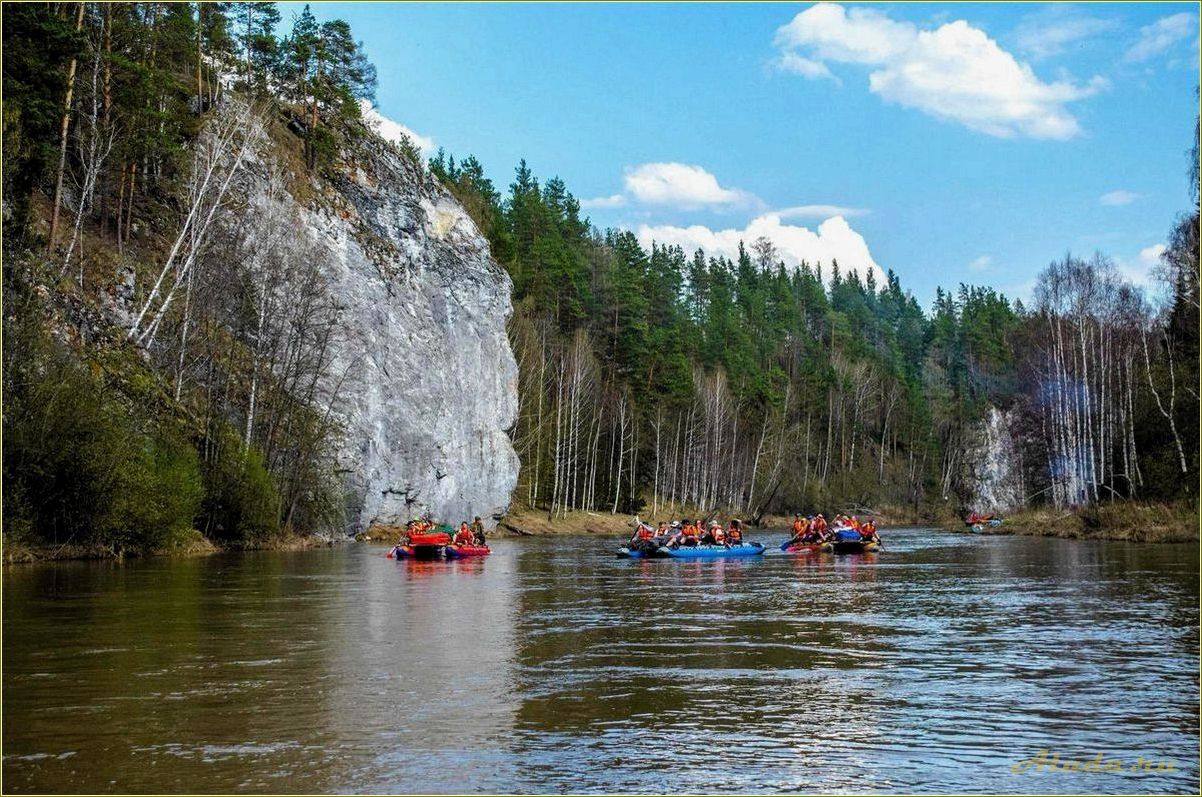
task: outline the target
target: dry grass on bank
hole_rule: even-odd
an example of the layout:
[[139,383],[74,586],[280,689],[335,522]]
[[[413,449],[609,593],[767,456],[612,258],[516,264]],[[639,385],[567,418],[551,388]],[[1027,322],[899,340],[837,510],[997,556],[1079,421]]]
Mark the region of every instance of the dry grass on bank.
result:
[[[1199,516],[1197,507],[1184,503],[1175,504],[1124,502],[1072,510],[1058,510],[1047,506],[1006,515],[1001,526],[995,528],[985,527],[983,534],[1012,534],[1030,536],[1168,543],[1199,542]],[[945,524],[951,530],[963,532],[968,530],[961,521],[955,520]]]
[[514,505],[499,523],[493,536],[542,536],[560,534],[588,534],[614,536],[629,536],[634,526],[634,518],[630,515],[573,511],[562,517],[549,518],[547,512]]

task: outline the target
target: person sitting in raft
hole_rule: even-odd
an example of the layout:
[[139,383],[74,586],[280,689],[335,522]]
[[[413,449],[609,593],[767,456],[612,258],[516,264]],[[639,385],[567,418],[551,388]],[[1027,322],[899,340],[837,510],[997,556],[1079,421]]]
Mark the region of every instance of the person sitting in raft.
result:
[[634,532],[631,537],[630,542],[633,543],[647,542],[651,540],[654,535],[653,529],[645,523],[639,522]]
[[791,528],[792,535],[789,541],[790,545],[804,540],[808,535],[810,524],[800,513],[795,515]]
[[715,522],[711,524],[711,533],[713,540],[713,544],[723,546],[728,545],[728,534],[721,524]]
[[454,536],[452,541],[455,546],[469,546],[473,544],[474,540],[474,535],[466,521],[463,521]]
[[743,541],[741,522],[737,519],[732,519],[726,534],[726,539],[725,541],[727,545],[741,545]]
[[810,527],[816,538],[821,541],[825,540],[827,536],[828,526],[823,514],[819,513],[813,520]]
[[711,545],[720,544],[717,538],[717,532],[722,530],[721,524],[717,521],[711,521],[708,527],[701,530],[700,537],[700,544],[705,545]]
[[662,539],[668,537],[671,532],[666,521],[661,521],[658,525],[654,537]]
[[859,530],[862,540],[866,542],[879,542],[877,535],[875,521],[870,519],[860,526]]
[[965,521],[968,526],[987,523],[995,518],[994,514],[984,515],[977,513],[974,509]]
[[480,517],[476,515],[471,527],[473,533],[475,546],[486,546],[486,540],[484,527]]
[[694,546],[698,544],[698,539],[700,535],[700,528],[691,520],[685,520],[681,531],[679,543],[688,546]]
[[861,526],[858,516],[852,516],[848,517],[847,521],[849,526],[854,530],[859,531]]

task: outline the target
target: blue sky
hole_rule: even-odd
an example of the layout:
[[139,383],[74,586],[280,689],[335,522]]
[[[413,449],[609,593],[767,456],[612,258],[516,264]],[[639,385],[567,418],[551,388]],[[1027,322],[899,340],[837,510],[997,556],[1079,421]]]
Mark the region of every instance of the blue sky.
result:
[[[892,268],[925,305],[938,285],[987,284],[1024,298],[1040,268],[1066,251],[1110,254],[1133,279],[1143,280],[1176,215],[1191,206],[1185,170],[1196,110],[1198,26],[1196,4],[1094,4],[586,5],[314,3],[318,18],[346,18],[379,70],[378,112],[455,155],[476,154],[499,187],[507,186],[521,157],[542,177],[561,176],[596,225],[628,227],[644,238],[727,249],[740,237],[771,236],[786,260],[838,258],[844,266]],[[285,30],[298,4],[282,4]]]

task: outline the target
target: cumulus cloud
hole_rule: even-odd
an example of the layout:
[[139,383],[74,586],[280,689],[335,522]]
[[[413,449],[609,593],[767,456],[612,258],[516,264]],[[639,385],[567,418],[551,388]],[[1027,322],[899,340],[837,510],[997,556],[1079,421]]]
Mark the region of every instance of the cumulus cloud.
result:
[[978,273],[987,271],[991,269],[993,265],[992,257],[988,255],[982,255],[969,262],[968,266],[969,270]]
[[1035,60],[1039,60],[1059,55],[1071,47],[1115,28],[1118,23],[1114,20],[1092,17],[1072,6],[1054,5],[1026,16],[1015,31],[1018,48]]
[[421,135],[404,125],[381,114],[366,100],[360,100],[360,106],[364,122],[384,139],[394,143],[399,143],[402,137],[406,138],[425,155],[430,155],[435,151],[436,147],[434,140],[430,137]]
[[1150,60],[1166,52],[1176,44],[1198,34],[1198,17],[1194,14],[1182,12],[1161,19],[1140,29],[1139,39],[1126,52],[1124,57],[1127,62],[1141,62]]
[[1080,126],[1066,105],[1094,94],[1107,84],[1097,76],[1084,86],[1064,80],[1048,83],[1039,79],[1028,65],[1018,61],[981,30],[960,19],[929,30],[891,18],[874,8],[846,8],[837,4],[817,4],[801,12],[776,32],[775,43],[785,57],[788,53],[823,65],[830,62],[870,66],[869,89],[883,99],[992,136],[1066,140],[1081,134]]
[[1128,205],[1141,198],[1140,194],[1126,190],[1120,189],[1103,194],[1099,199],[1100,204],[1104,206],[1121,206]]
[[1119,272],[1123,277],[1136,286],[1148,288],[1153,286],[1156,270],[1161,266],[1163,253],[1168,249],[1165,244],[1159,243],[1141,249],[1137,257],[1133,260],[1119,259],[1116,264]]
[[614,194],[606,197],[600,197],[580,200],[580,206],[585,209],[602,208],[611,208],[623,206],[627,200],[623,194]]
[[775,63],[776,67],[782,71],[803,76],[808,79],[817,79],[821,78],[830,79],[837,83],[841,83],[824,63],[803,57],[793,52],[784,52]]
[[779,257],[789,266],[795,267],[803,260],[811,265],[822,264],[825,278],[830,277],[832,261],[837,259],[842,273],[857,272],[863,277],[872,272],[879,286],[885,284],[886,278],[879,265],[875,262],[863,237],[840,216],[825,219],[814,232],[805,227],[785,224],[778,213],[767,213],[753,219],[745,228],[716,230],[700,225],[686,227],[641,225],[635,234],[644,246],[649,247],[653,241],[665,245],[679,245],[689,254],[699,248],[711,256],[736,257],[741,240],[747,246],[761,237],[767,238],[777,247]]
[[755,200],[752,195],[740,190],[722,187],[715,176],[700,166],[671,162],[661,163],[647,163],[628,169],[624,179],[626,190],[636,200],[647,205],[666,205],[685,208],[744,204]]

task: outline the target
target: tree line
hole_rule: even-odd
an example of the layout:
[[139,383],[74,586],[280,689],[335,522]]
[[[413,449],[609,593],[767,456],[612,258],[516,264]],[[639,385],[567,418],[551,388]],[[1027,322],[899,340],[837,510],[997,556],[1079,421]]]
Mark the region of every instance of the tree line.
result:
[[513,435],[523,465],[515,500],[558,516],[574,510],[652,513],[727,510],[758,518],[769,512],[908,507],[917,515],[967,511],[971,502],[981,423],[992,406],[1006,412],[1017,451],[984,453],[1017,458],[1021,493],[1030,503],[1067,507],[1112,500],[1193,498],[1198,475],[1198,315],[1197,172],[1191,174],[1195,210],[1177,221],[1157,276],[1168,287],[1169,303],[1153,307],[1142,291],[1123,280],[1110,258],[1067,255],[1042,271],[1029,307],[980,285],[937,291],[932,309],[924,311],[891,270],[882,286],[872,275],[841,270],[837,261],[787,268],[769,239],[746,242],[732,259],[653,243],[648,250],[628,231],[593,228],[560,178],[540,182],[523,160],[503,196],[473,156],[459,160],[440,150],[429,166],[464,204],[513,278],[515,309],[509,332],[519,364],[519,417]]

